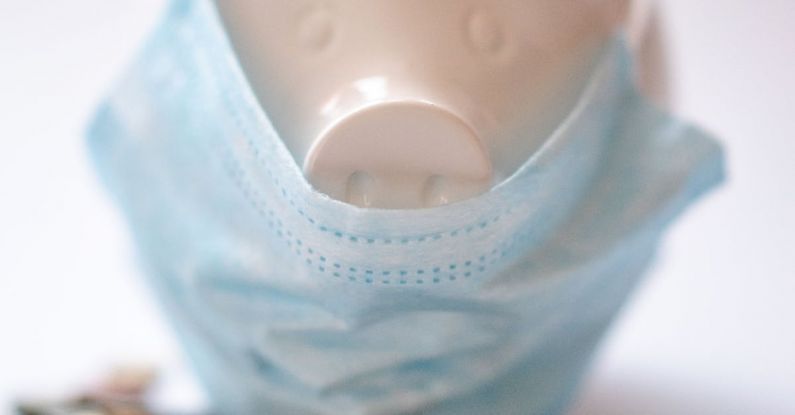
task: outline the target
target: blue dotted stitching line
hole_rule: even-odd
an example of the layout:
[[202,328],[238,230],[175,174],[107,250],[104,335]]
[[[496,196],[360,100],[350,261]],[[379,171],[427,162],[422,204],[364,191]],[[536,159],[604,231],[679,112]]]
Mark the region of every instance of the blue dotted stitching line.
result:
[[[406,269],[394,270],[380,270],[350,266],[345,266],[339,262],[330,259],[312,247],[307,246],[288,229],[284,227],[283,222],[278,218],[273,210],[268,208],[267,203],[255,200],[256,192],[249,183],[242,168],[230,158],[225,157],[225,166],[236,185],[240,188],[247,200],[259,214],[268,220],[268,225],[280,239],[283,239],[287,247],[299,257],[305,257],[304,263],[318,272],[331,275],[336,278],[369,284],[394,285],[398,286],[411,285],[438,284],[444,281],[455,281],[461,278],[467,279],[477,274],[481,274],[508,254],[510,245],[503,249],[494,248],[489,253],[481,255],[476,260],[468,260],[461,263],[450,263],[446,267],[438,266],[428,269],[422,268],[410,271]],[[394,280],[393,276],[399,277]]]
[[[317,262],[317,271],[324,273],[329,273],[336,278],[342,279],[346,278],[350,281],[371,284],[394,285],[421,285],[427,283],[439,284],[443,281],[455,281],[460,278],[468,278],[484,272],[501,258],[505,257],[509,253],[508,249],[499,250],[494,248],[488,255],[481,255],[476,261],[470,260],[460,263],[452,263],[444,267],[438,266],[427,269],[418,269],[410,271],[406,269],[394,271],[381,271],[373,269],[362,269],[355,267],[347,267],[338,262],[333,262],[316,252],[311,248],[306,248],[305,252],[307,256],[305,261],[307,265],[311,266]],[[299,249],[295,252],[300,256],[305,253]],[[397,275],[398,279],[390,278]]]
[[[411,278],[408,270],[397,271],[365,269],[359,272],[356,267],[348,267],[348,281],[372,284],[378,282],[383,285],[406,285],[410,284],[423,285],[427,281],[436,284],[446,281],[457,281],[459,277],[468,278],[476,274],[485,272],[488,267],[507,255],[512,244],[508,242],[502,250],[494,249],[488,254],[481,255],[475,260],[468,260],[461,263],[449,263],[446,269],[440,266],[429,269],[417,269]],[[218,144],[222,154],[226,155],[224,164],[236,185],[259,214],[268,220],[268,224],[275,232],[277,236],[283,239],[288,247],[297,246],[294,251],[298,257],[303,255],[304,249],[306,253],[314,256],[306,258],[305,263],[310,267],[317,265],[316,270],[322,273],[331,272],[334,277],[342,278],[344,266],[338,262],[333,262],[312,247],[302,248],[303,242],[299,239],[294,239],[291,231],[284,228],[283,223],[265,201],[258,202],[259,194],[252,186],[246,183],[245,172],[234,155],[233,149],[226,143],[219,140]],[[286,189],[282,186],[281,193],[298,212],[303,217],[321,231],[332,232],[340,238],[344,236],[351,242],[365,241],[374,244],[375,239],[353,235],[321,225],[316,225],[316,220],[296,207],[294,200],[287,195]],[[280,187],[278,180],[262,158],[259,151],[251,140],[243,123],[236,111],[229,111],[237,126],[245,136],[247,142],[257,161],[263,165],[276,186]],[[448,232],[453,238],[462,232],[470,233],[477,229],[484,229],[491,223],[495,223],[503,216],[513,212],[510,207],[506,212],[491,219]],[[436,233],[415,238],[417,242],[441,239],[444,234]],[[230,92],[224,89],[222,94],[229,104],[233,102],[230,98]],[[386,244],[392,243],[392,239],[386,238],[380,240]],[[399,243],[408,243],[409,239],[404,237]],[[391,275],[399,275],[400,279],[391,279]]]

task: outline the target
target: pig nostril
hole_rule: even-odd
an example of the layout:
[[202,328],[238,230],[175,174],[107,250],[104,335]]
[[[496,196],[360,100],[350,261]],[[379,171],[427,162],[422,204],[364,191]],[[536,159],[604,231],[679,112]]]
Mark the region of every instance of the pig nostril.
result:
[[374,180],[370,175],[362,171],[357,171],[349,176],[347,184],[346,195],[346,201],[351,204],[361,207],[367,207],[371,206],[373,201],[371,192],[373,187]]
[[422,194],[424,206],[429,207],[441,206],[449,203],[448,186],[447,180],[444,176],[438,175],[433,175],[428,178],[425,183],[423,189],[423,194]]

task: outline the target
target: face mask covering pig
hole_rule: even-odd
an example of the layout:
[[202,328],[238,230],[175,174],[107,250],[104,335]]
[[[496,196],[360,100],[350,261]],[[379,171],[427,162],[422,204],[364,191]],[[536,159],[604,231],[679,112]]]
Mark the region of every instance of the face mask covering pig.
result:
[[652,258],[664,228],[693,200],[723,179],[720,147],[700,131],[671,118],[643,100],[633,87],[630,51],[619,36],[605,47],[577,103],[563,121],[516,171],[480,195],[443,206],[419,209],[365,209],[343,203],[313,189],[263,110],[240,67],[214,5],[206,0],[175,2],[138,59],[101,108],[89,130],[90,148],[103,180],[125,212],[150,282],[218,412],[233,414],[445,414],[555,414],[563,411],[598,342]]

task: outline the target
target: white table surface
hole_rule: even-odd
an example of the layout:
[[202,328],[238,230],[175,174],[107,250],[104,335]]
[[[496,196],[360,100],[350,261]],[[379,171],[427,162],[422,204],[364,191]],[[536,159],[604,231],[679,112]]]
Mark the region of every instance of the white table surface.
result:
[[[721,136],[727,146],[730,182],[688,213],[671,231],[657,267],[642,286],[605,343],[572,413],[576,415],[795,414],[795,0],[664,0],[679,96],[677,110]],[[88,161],[81,131],[99,96],[118,73],[157,18],[162,0],[0,0],[0,411],[9,411],[11,399],[24,393],[58,389],[121,359],[163,362],[169,370],[166,399],[175,406],[195,405],[202,397],[184,371],[177,348],[136,271],[122,218],[103,193]]]

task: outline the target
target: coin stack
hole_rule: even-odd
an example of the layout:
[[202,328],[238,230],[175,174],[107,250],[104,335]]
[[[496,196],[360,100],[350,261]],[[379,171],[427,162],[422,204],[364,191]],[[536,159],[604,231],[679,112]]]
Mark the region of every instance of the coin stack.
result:
[[86,391],[64,400],[34,400],[21,402],[17,407],[18,414],[23,415],[156,415],[146,406],[145,399],[156,379],[156,372],[153,368],[144,366],[128,366],[114,369],[100,382]]

